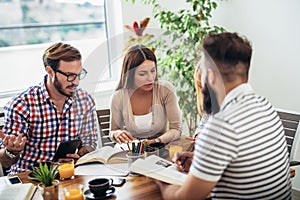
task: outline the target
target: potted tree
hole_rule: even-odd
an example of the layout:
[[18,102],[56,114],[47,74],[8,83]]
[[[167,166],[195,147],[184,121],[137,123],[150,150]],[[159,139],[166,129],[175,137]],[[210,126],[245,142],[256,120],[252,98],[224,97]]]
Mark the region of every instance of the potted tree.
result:
[[40,190],[43,197],[46,200],[58,199],[58,190],[59,180],[55,180],[58,176],[58,165],[54,165],[53,163],[49,164],[45,163],[39,163],[39,166],[33,168],[32,174],[29,179],[40,182],[38,185],[38,189]]
[[[175,11],[168,10],[162,6],[159,0],[125,0],[126,2],[130,1],[133,3],[139,1],[147,5],[152,6],[152,16],[158,21],[163,32],[160,37],[154,37],[152,46],[155,48],[160,68],[162,71],[161,75],[168,80],[173,83],[176,88],[177,94],[179,98],[179,104],[183,113],[184,122],[186,123],[190,135],[192,135],[199,121],[200,117],[197,111],[197,100],[194,81],[194,70],[200,58],[201,46],[202,41],[205,36],[210,33],[214,33],[225,32],[224,28],[210,25],[209,21],[212,11],[217,8],[217,3],[213,0],[180,0],[185,2],[186,7]],[[169,0],[170,3],[174,1]]]

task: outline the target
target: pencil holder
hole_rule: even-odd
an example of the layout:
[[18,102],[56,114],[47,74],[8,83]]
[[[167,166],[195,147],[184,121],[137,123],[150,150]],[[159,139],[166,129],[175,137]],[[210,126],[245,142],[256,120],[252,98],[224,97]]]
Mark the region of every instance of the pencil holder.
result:
[[137,176],[141,174],[135,173],[130,171],[130,167],[132,163],[136,161],[136,160],[140,158],[143,159],[145,158],[145,154],[143,152],[142,154],[129,152],[126,155],[126,156],[128,160],[129,175],[133,176]]

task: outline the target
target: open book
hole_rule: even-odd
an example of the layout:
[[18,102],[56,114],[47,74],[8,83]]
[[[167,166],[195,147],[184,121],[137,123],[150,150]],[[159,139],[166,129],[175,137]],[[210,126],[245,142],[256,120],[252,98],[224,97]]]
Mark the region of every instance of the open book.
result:
[[169,161],[159,157],[155,155],[150,155],[152,156],[147,157],[144,159],[139,159],[132,163],[130,167],[130,171],[144,175],[164,182],[176,185],[183,185],[184,181],[186,180],[187,174],[185,173],[179,172],[173,164],[173,163]]
[[26,200],[31,199],[36,190],[36,186],[33,185],[35,184],[29,183],[22,183],[24,184],[2,185],[1,184],[0,191],[0,199],[3,200]]
[[78,166],[75,169],[75,175],[92,175],[111,176],[127,176],[129,172],[128,165],[128,163],[123,163],[107,164],[103,164],[98,162],[96,163],[90,163]]
[[100,162],[105,164],[108,163],[110,164],[115,163],[122,163],[127,162],[126,154],[123,150],[119,148],[115,148],[110,146],[105,146],[100,148],[99,148],[94,151],[91,152],[86,154],[77,160],[76,165],[76,166],[81,165],[87,163],[96,162]]

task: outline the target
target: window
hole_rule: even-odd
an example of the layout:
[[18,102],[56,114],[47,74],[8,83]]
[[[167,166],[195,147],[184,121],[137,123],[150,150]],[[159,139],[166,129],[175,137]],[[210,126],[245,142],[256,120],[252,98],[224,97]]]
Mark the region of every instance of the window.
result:
[[[45,49],[55,42],[63,41],[72,45],[78,48],[82,54],[84,67],[88,72],[87,77],[81,81],[80,86],[92,93],[104,89],[106,80],[112,80],[112,73],[109,58],[110,60],[107,36],[109,34],[114,35],[117,30],[113,25],[118,24],[118,28],[122,29],[121,19],[116,17],[116,13],[120,14],[120,5],[118,1],[112,0],[0,0],[0,47],[1,73],[2,77],[0,80],[0,110],[9,99],[25,89],[42,81],[45,72],[42,61],[42,55]],[[107,17],[110,20],[113,27],[109,28]],[[110,29],[110,34],[106,28]]]
[[58,40],[65,41],[84,39],[93,39],[101,37],[105,38],[105,29],[103,25],[105,24],[104,9],[104,0],[0,0],[0,7],[1,11],[0,16],[0,47],[46,43],[60,41]]

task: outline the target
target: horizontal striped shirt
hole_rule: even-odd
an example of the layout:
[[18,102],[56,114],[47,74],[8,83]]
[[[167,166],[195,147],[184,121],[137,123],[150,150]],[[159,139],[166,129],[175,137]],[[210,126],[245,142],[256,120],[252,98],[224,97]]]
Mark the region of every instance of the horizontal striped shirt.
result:
[[213,199],[291,199],[291,188],[288,153],[282,124],[275,110],[266,99],[254,93],[249,84],[242,84],[231,91],[227,94],[217,114],[211,116],[209,120],[204,126],[196,142],[194,158],[190,171],[195,176],[204,180],[218,182],[211,193]]
[[46,161],[51,161],[59,144],[64,141],[76,139],[81,139],[83,146],[90,146],[95,148],[97,146],[98,134],[98,125],[95,102],[89,94],[81,89],[77,89],[74,95],[66,100],[62,113],[58,112],[51,100],[45,86],[46,76],[43,82],[36,86],[31,87],[12,99],[5,107],[4,129],[3,130],[5,134],[16,134],[20,133],[27,137],[27,141],[23,152],[18,162],[11,167],[11,172],[12,174],[21,172],[31,168],[35,162]]

